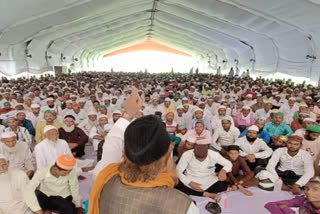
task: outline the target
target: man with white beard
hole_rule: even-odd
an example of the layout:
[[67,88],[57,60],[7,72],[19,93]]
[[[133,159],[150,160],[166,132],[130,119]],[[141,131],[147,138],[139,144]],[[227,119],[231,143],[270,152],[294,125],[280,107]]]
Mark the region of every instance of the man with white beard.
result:
[[220,107],[219,105],[217,112],[218,114],[214,116],[213,117],[211,121],[211,125],[213,130],[215,130],[219,128],[223,128],[221,123],[222,119],[230,118],[229,119],[231,122],[233,127],[234,125],[234,121],[232,117],[228,115],[226,115],[227,109],[225,106],[221,105]]
[[84,131],[87,136],[89,136],[91,129],[98,124],[97,118],[98,114],[94,111],[90,111],[88,114],[88,118],[82,121],[78,126],[80,128]]
[[176,110],[177,110],[174,114],[174,121],[178,124],[180,125],[183,124],[186,126],[189,122],[187,117],[185,113],[184,112],[184,107],[182,105],[178,105]]
[[88,141],[88,137],[84,132],[83,130],[75,126],[75,118],[71,115],[65,115],[62,127],[58,129],[59,133],[59,138],[64,140],[68,143],[69,147],[74,155],[75,157],[80,158],[85,154],[85,145]]
[[10,162],[10,168],[15,169],[13,168],[18,169],[25,172],[30,178],[33,176],[35,169],[35,161],[33,157],[29,147],[27,143],[19,141],[17,141],[16,136],[14,132],[4,132],[1,136],[0,150],[0,154],[2,154],[6,156]]
[[[36,145],[34,152],[34,153],[36,160],[37,165],[37,169],[39,169],[53,165],[58,157],[63,154],[67,154],[72,155],[72,153],[67,142],[63,139],[59,139],[59,135],[58,130],[57,128],[51,125],[49,125],[44,128],[44,131],[45,139]],[[91,170],[90,166],[91,167],[93,163],[93,161],[89,161],[85,160],[82,162],[82,161],[78,159],[77,161],[77,165],[76,169],[79,176],[83,172],[81,171],[86,171]]]
[[7,157],[0,153],[0,187],[1,191],[0,198],[0,214],[34,214],[23,201],[23,194],[25,186],[30,182],[26,174],[22,171],[17,169],[13,169],[9,168],[9,161]]

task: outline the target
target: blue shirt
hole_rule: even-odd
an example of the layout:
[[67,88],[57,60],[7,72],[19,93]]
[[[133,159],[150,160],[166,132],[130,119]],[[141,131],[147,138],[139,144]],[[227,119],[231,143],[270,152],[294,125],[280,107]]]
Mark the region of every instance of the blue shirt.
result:
[[263,130],[269,133],[270,136],[278,136],[283,135],[287,137],[294,133],[293,132],[291,128],[283,122],[277,127],[274,124],[274,122],[267,122]]
[[26,128],[30,134],[31,135],[35,136],[35,130],[33,126],[31,121],[27,119],[26,118],[23,122],[22,127]]
[[[268,145],[270,141],[270,137],[269,133],[264,130],[263,130],[259,133],[258,137],[262,139],[263,139],[263,141],[267,143]],[[244,130],[240,135],[239,138],[243,137],[244,135],[245,137],[248,131],[248,129]]]

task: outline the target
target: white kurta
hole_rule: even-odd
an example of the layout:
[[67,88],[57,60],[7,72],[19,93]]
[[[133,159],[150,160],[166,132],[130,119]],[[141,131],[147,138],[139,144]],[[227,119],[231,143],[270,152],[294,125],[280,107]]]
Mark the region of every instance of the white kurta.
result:
[[0,197],[0,214],[30,214],[34,213],[27,207],[23,200],[23,193],[25,188],[29,182],[29,179],[25,173],[25,172],[18,170],[11,170],[9,169],[7,173],[0,174],[0,188],[1,192]]
[[43,118],[43,114],[41,111],[38,116],[34,115],[32,112],[28,112],[26,115],[26,119],[30,120],[31,121],[34,128],[36,128],[38,123],[43,120],[44,120]]
[[34,157],[33,157],[29,147],[25,142],[17,141],[16,148],[18,149],[14,152],[8,152],[4,147],[4,143],[0,143],[0,154],[4,154],[9,160],[9,168],[14,169],[18,169],[27,172],[31,170],[35,171],[35,162]]
[[227,172],[230,172],[232,168],[232,163],[226,159],[222,157],[219,153],[208,149],[208,154],[206,160],[200,161],[196,158],[194,154],[194,150],[189,150],[184,153],[181,158],[176,168],[178,177],[183,184],[189,187],[189,183],[192,181],[201,184],[201,189],[206,190],[207,189],[219,180],[215,172],[215,165],[218,164],[222,165],[224,170]]

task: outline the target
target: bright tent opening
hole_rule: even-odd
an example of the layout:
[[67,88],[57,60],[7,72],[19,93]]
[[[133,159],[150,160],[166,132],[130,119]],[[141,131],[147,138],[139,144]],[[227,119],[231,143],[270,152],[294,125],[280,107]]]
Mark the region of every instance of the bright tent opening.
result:
[[148,40],[126,48],[125,48],[106,54],[103,59],[100,63],[100,69],[104,70],[123,71],[128,72],[147,71],[151,73],[171,72],[171,71],[183,73],[189,72],[192,67],[196,66],[196,60],[189,54],[150,40]]

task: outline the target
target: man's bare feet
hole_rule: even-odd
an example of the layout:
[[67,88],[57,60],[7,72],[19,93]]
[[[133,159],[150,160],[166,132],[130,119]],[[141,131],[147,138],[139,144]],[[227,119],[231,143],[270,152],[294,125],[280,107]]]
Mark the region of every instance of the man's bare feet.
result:
[[217,202],[219,202],[221,198],[219,198],[221,197],[217,194],[206,192],[204,192],[203,195],[204,196],[208,197],[216,201]]
[[242,193],[243,192],[245,195],[249,196],[253,196],[253,193],[245,188],[241,185],[238,185],[238,187]]

